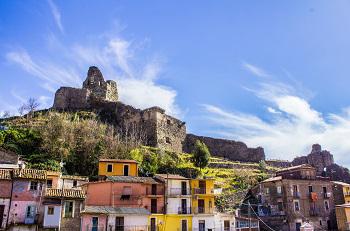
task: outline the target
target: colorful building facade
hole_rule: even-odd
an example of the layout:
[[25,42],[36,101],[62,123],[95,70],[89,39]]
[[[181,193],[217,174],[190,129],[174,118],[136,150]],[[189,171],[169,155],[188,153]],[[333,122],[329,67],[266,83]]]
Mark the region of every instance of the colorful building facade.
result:
[[98,174],[100,178],[102,178],[108,176],[138,176],[138,164],[136,161],[132,160],[109,159],[108,159],[100,159],[98,169]]

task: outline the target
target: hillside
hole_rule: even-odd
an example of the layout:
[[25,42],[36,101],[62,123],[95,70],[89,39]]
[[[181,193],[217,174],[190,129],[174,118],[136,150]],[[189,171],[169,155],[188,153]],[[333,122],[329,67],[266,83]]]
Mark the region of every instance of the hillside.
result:
[[21,155],[31,168],[54,170],[60,170],[60,161],[64,163],[63,171],[69,174],[88,175],[92,180],[97,178],[97,163],[100,158],[128,158],[137,160],[140,165],[140,174],[146,176],[158,173],[175,173],[190,177],[204,176],[216,178],[216,188],[222,188],[223,194],[217,198],[217,208],[224,210],[233,210],[227,205],[238,204],[244,196],[249,187],[273,174],[278,168],[266,165],[265,162],[257,163],[230,161],[221,157],[211,156],[208,167],[201,169],[195,167],[191,158],[191,154],[183,153],[177,153],[140,145],[139,137],[117,134],[112,127],[101,122],[96,114],[92,112],[84,111],[73,113],[60,113],[48,111],[40,111],[35,113],[33,117],[15,117],[0,121],[9,129],[0,131],[0,147],[13,151]]

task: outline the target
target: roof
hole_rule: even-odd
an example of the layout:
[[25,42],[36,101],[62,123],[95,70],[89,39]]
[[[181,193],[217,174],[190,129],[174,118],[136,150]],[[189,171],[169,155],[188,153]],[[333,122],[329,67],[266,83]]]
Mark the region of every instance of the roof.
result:
[[138,162],[134,160],[122,159],[101,159],[98,161],[103,162],[108,162],[123,163],[136,163]]
[[313,168],[313,169],[315,168],[308,164],[303,164],[301,165],[294,166],[286,168],[285,168],[279,171],[277,171],[277,173],[282,172],[293,170],[299,169],[302,168]]
[[62,174],[61,179],[68,179],[75,180],[84,181],[88,181],[88,177],[86,176],[69,175],[63,175]]
[[332,181],[332,183],[344,186],[350,186],[350,184],[338,181]]
[[47,176],[59,176],[62,174],[60,172],[52,171],[47,171]]
[[150,215],[150,212],[144,208],[138,208],[120,207],[100,206],[85,206],[85,208],[81,213],[100,214],[123,214],[142,215]]
[[145,177],[127,176],[107,176],[106,181],[118,182],[129,183],[143,183],[154,184],[158,184],[158,182],[154,179],[151,177]]
[[11,170],[7,169],[0,169],[0,179],[3,180],[11,180]]
[[45,180],[47,179],[47,175],[45,170],[29,169],[14,169],[13,172],[13,178],[19,178],[30,179]]
[[282,180],[282,176],[279,176],[275,177],[269,178],[261,182],[272,182]]
[[85,194],[83,190],[71,189],[47,189],[45,195],[47,197],[57,197],[72,198],[83,199],[85,198]]
[[170,179],[179,180],[189,180],[189,178],[184,177],[180,175],[174,174],[156,174],[155,176],[158,180],[160,177],[160,180]]

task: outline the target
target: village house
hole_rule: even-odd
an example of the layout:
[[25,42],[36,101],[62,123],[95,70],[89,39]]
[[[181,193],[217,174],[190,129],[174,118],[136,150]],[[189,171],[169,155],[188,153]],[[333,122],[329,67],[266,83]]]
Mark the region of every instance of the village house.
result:
[[337,226],[339,231],[345,231],[350,230],[350,184],[349,184],[342,182],[334,181],[333,184],[333,188],[334,200],[336,207],[336,214]]
[[98,170],[98,174],[100,179],[104,179],[107,176],[138,176],[138,164],[136,161],[132,160],[109,159],[100,159],[99,162]]
[[214,230],[216,225],[215,226],[214,211],[215,204],[214,197],[215,197],[214,192],[214,179],[191,179],[190,181],[192,192],[192,204],[193,216],[192,225],[194,229],[201,231],[210,230]]
[[150,219],[149,224],[151,228],[159,228],[151,231],[160,229],[170,231],[176,231],[180,230],[183,231],[192,230],[192,195],[191,190],[190,179],[179,175],[165,174],[156,174],[154,178],[160,181],[164,184],[166,189],[165,193],[166,201],[166,216],[154,216],[153,213]]
[[64,175],[62,176],[60,172],[47,172],[47,186],[43,200],[44,212],[43,228],[47,230],[51,229],[53,230],[58,229],[62,231],[76,230],[80,230],[81,226],[81,218],[80,213],[84,206],[85,192],[79,187],[84,183],[88,183],[88,178],[80,176],[74,176]]
[[[305,222],[311,223],[315,230],[331,230],[336,224],[332,218],[335,211],[332,189],[332,183],[328,178],[316,176],[316,169],[308,164],[303,165],[295,166],[278,171],[275,177],[266,180],[254,187],[248,195],[242,207],[242,211],[247,211],[254,212],[268,225],[278,230],[299,231],[301,226]],[[250,210],[249,207],[254,208],[254,211]]]
[[7,226],[9,211],[10,204],[11,200],[12,182],[11,174],[11,170],[7,169],[0,169],[0,230],[6,228]]
[[45,190],[46,180],[47,178],[46,171],[42,170],[30,169],[12,169],[12,184],[13,182],[9,216],[8,219],[8,230],[17,230],[21,228],[25,230],[36,230],[42,222],[43,218],[42,208],[42,204],[41,204]]
[[349,231],[350,229],[350,203],[345,204],[337,205],[336,206],[336,210],[337,226],[339,231]]

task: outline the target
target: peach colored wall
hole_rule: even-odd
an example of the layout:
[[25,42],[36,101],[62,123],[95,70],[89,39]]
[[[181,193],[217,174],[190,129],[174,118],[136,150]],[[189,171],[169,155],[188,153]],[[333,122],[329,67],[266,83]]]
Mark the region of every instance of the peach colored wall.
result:
[[86,214],[82,214],[82,225],[81,230],[84,231],[90,231],[92,226],[92,217],[96,217],[100,218],[98,220],[99,229],[97,230],[105,230],[106,226],[107,216],[105,215],[98,215]]
[[[137,207],[143,207],[151,211],[151,198],[157,199],[157,209],[159,214],[164,206],[164,195],[160,193],[163,192],[162,185],[156,185],[161,189],[157,190],[160,195],[147,195],[151,193],[151,185],[144,184],[140,183],[130,183],[108,182],[100,182],[96,183],[92,183],[85,185],[87,194],[85,202],[87,206],[91,205],[104,206],[110,206]],[[131,187],[131,198],[128,200],[122,200],[120,199],[123,192],[123,188],[126,186]]]

